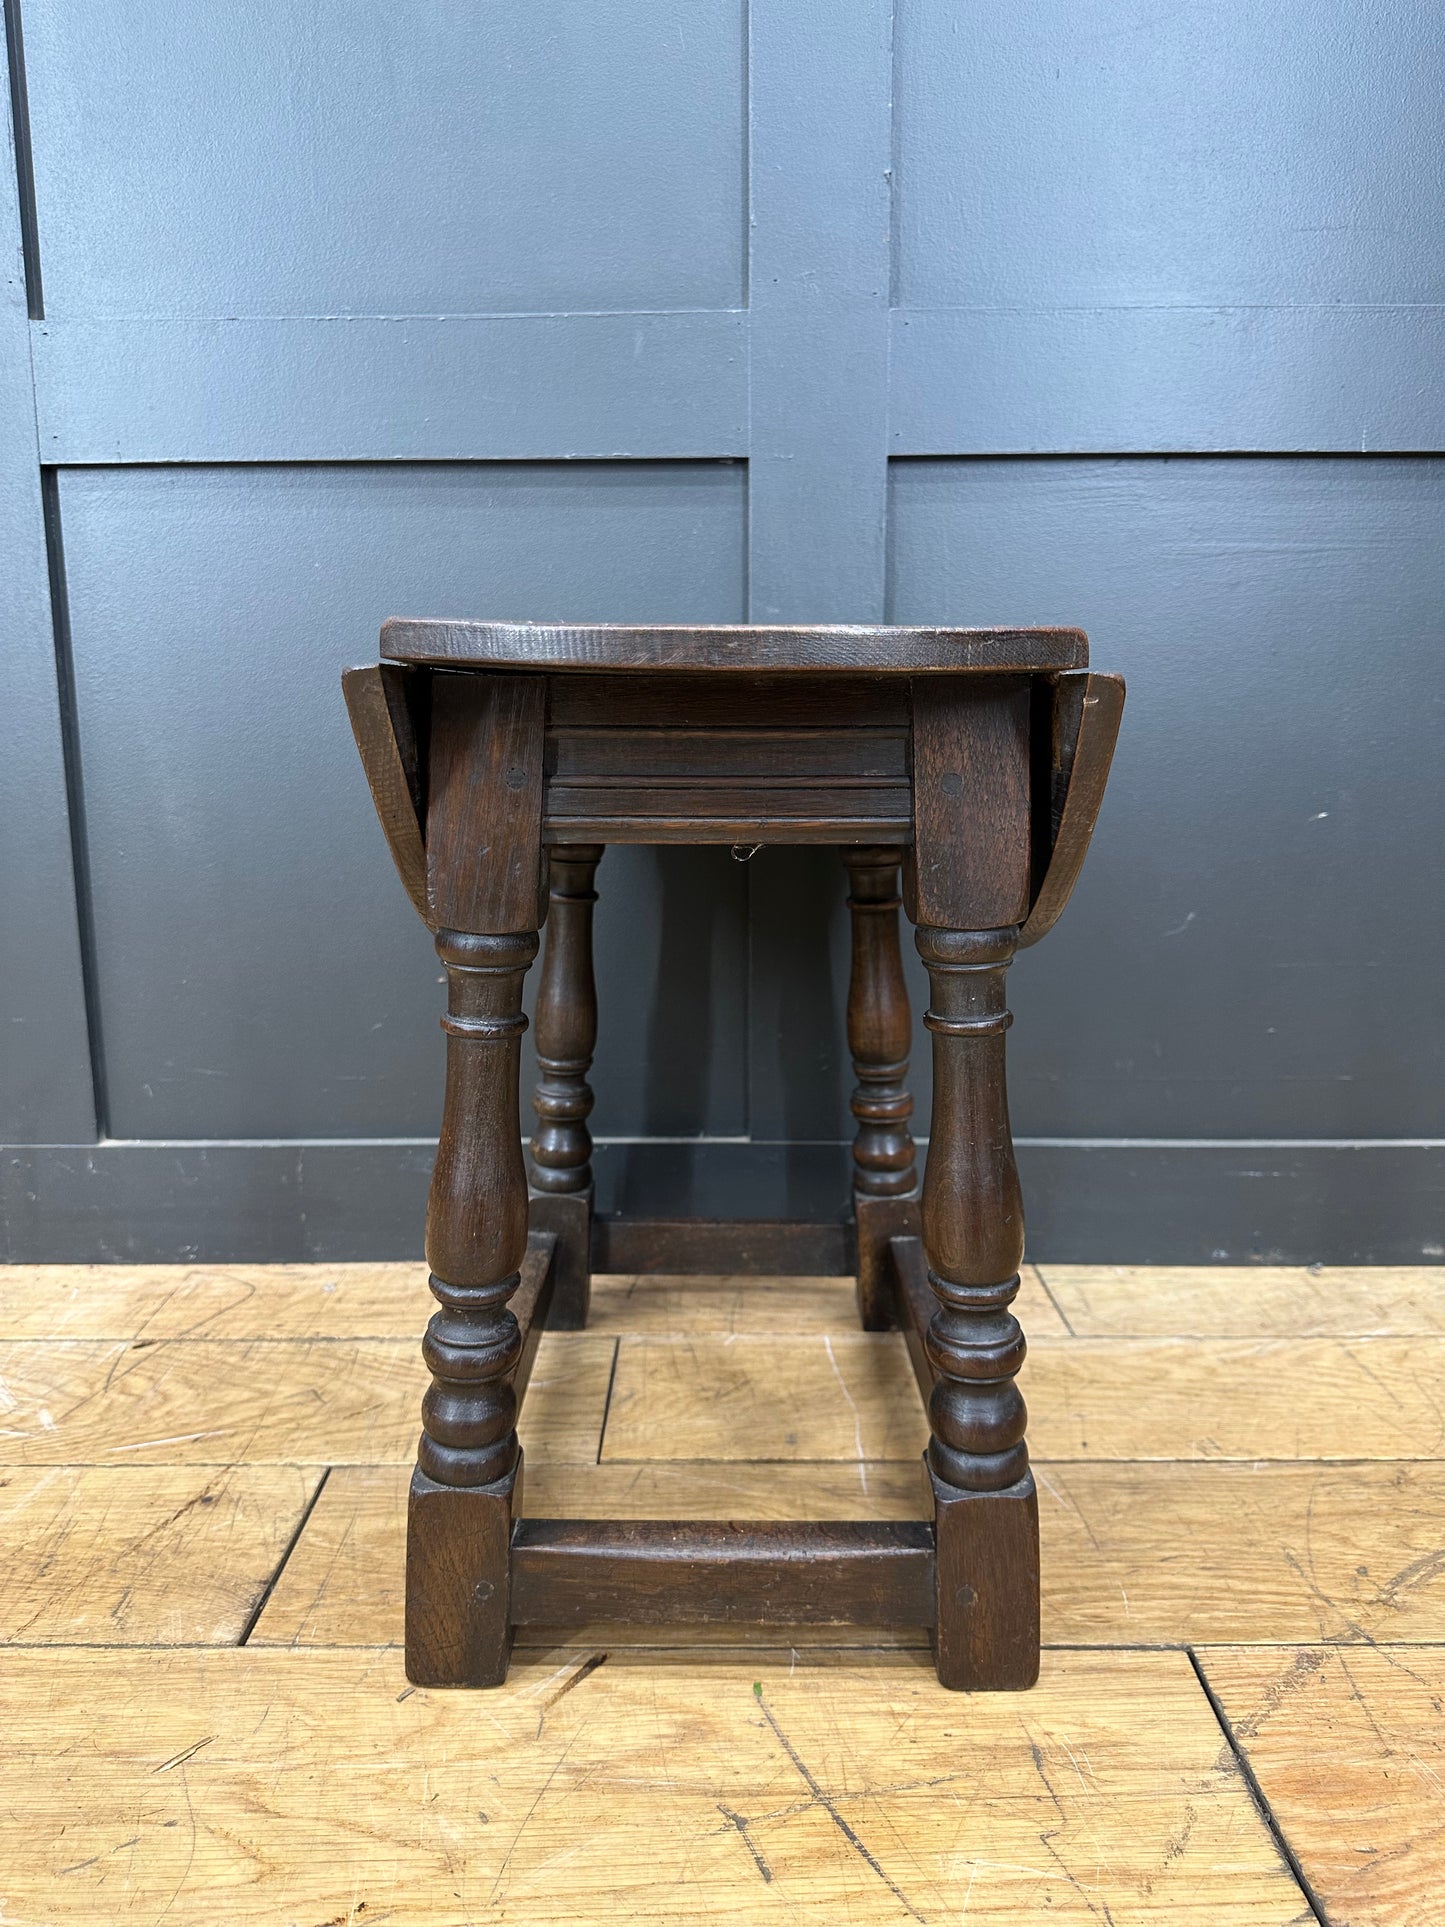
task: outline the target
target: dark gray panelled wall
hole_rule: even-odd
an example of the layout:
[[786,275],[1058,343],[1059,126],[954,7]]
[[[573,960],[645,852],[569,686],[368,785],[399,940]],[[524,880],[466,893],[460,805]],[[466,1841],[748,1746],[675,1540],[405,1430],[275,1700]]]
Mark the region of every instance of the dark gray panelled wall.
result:
[[[374,826],[337,688],[388,613],[656,621],[1081,622],[1131,692],[1112,790],[1085,878],[1060,930],[1014,969],[1013,1091],[1035,1255],[1066,1259],[1415,1261],[1445,1256],[1444,802],[1445,798],[1445,17],[1436,6],[1147,9],[1071,0],[1013,9],[957,0],[539,1],[505,10],[454,0],[382,10],[311,1],[7,0],[15,156],[0,212],[8,274],[0,334],[0,520],[5,676],[0,725],[0,1250],[29,1259],[412,1255],[439,1106],[438,971]],[[606,1206],[658,1212],[834,1213],[847,1183],[842,870],[825,852],[611,851],[599,875],[598,1175]]]

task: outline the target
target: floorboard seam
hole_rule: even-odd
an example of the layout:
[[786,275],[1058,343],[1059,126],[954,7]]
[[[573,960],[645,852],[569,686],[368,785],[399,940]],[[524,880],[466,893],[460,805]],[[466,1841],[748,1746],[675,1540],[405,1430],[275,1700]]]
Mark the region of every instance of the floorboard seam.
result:
[[1271,1807],[1244,1751],[1238,1742],[1222,1705],[1208,1680],[1193,1645],[1185,1648],[1193,1670],[1258,1812],[1320,1927],[1332,1927],[1327,1914]]
[[1046,1276],[1042,1268],[1038,1263],[1030,1261],[1030,1267],[1044,1295],[1060,1319],[1069,1338],[1076,1338],[1078,1334],[1060,1303],[1050,1287]]
[[330,1476],[331,1466],[324,1467],[315,1490],[308,1501],[276,1567],[251,1613],[236,1643],[238,1647],[246,1647],[311,1517]]

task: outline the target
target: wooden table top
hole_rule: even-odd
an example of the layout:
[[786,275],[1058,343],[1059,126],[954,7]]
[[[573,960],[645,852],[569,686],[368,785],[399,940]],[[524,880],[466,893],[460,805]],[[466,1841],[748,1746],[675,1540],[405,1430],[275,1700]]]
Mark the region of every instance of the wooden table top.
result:
[[905,675],[945,672],[1048,672],[1084,668],[1089,663],[1086,633],[1076,628],[933,628],[878,626],[673,626],[571,625],[393,618],[381,630],[382,656],[389,660],[446,667],[591,670],[601,672],[708,671]]

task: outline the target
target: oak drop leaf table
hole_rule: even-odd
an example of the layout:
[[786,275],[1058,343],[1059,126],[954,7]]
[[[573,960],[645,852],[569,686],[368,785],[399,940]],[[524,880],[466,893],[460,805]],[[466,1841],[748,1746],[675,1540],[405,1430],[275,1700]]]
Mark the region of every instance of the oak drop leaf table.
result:
[[[1025,1343],[1014,1314],[1024,1230],[1004,1084],[1005,970],[1060,914],[1084,858],[1104,788],[1124,697],[1120,679],[1088,672],[1088,640],[1078,629],[628,628],[399,620],[383,626],[381,664],[345,672],[344,691],[373,798],[402,881],[434,937],[449,982],[445,1105],[425,1231],[436,1312],[423,1342],[430,1374],[409,1513],[405,1665],[416,1684],[489,1686],[504,1680],[514,1626],[689,1622],[917,1624],[932,1629],[939,1678],[946,1687],[1019,1689],[1038,1676],[1038,1512],[1016,1379]],[[846,864],[853,933],[847,1032],[856,1074],[852,1221],[833,1228],[593,1220],[588,1076],[598,1024],[590,945],[594,874],[607,843],[833,844]],[[855,1266],[862,1326],[902,1329],[931,1422],[919,1523],[554,1522],[522,1516],[517,1417],[542,1329],[584,1326],[592,1263],[614,1269],[809,1271]],[[911,1027],[897,931],[901,898],[929,977],[935,1108],[924,1179],[918,1184],[905,1081]],[[523,977],[547,934],[536,1013],[539,1068],[531,1183],[522,1157],[518,1090]]]

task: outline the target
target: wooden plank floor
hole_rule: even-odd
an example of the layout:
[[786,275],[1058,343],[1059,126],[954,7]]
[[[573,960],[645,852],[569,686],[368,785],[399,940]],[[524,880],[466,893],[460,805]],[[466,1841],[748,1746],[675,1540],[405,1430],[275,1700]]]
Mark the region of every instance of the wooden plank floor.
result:
[[[609,1921],[1288,1924],[1390,1927],[1445,1921],[1445,1272],[1042,1267],[1021,1291],[1044,1545],[1045,1669],[1031,1695],[959,1697],[937,1689],[921,1636],[835,1629],[530,1633],[505,1688],[487,1695],[409,1690],[398,1653],[406,1485],[424,1376],[416,1344],[429,1304],[420,1266],[17,1268],[0,1273],[0,1722],[0,1921],[38,1927],[74,1922],[413,1923]],[[858,1333],[845,1280],[599,1280],[592,1329],[545,1340],[525,1411],[526,1508],[537,1516],[919,1518],[922,1421],[899,1338]]]

